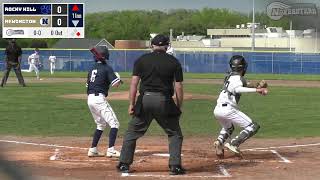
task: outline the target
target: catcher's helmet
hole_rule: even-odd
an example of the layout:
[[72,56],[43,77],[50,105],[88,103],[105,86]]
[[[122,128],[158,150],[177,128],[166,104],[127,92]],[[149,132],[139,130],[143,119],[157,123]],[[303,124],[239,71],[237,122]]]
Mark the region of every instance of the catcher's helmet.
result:
[[109,52],[107,47],[105,46],[97,46],[90,49],[91,54],[92,52],[94,56],[97,61],[104,61],[109,59]]
[[244,57],[240,55],[235,55],[233,56],[232,56],[229,62],[230,67],[233,73],[234,72],[243,72],[243,76],[244,75],[247,69],[247,65],[248,66],[246,61]]

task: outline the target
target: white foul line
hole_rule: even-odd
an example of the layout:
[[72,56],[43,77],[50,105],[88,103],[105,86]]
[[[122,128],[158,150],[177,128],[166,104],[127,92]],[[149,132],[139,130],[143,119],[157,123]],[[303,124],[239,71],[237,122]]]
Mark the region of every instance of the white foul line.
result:
[[263,150],[275,149],[288,148],[303,147],[318,146],[320,146],[320,143],[315,143],[311,144],[307,144],[297,145],[293,145],[281,146],[273,147],[257,148],[245,149],[241,151],[248,151]]
[[0,142],[12,143],[21,144],[29,145],[40,146],[52,147],[61,148],[75,149],[88,150],[88,148],[74,147],[70,146],[66,146],[51,144],[35,143],[26,142],[18,141],[4,140],[0,140]]
[[293,163],[291,161],[286,158],[282,156],[275,150],[269,150],[273,153],[276,154],[279,158],[283,160],[284,161],[280,161],[280,162],[289,163]]
[[[88,150],[88,148],[77,147],[67,146],[52,144],[37,143],[25,142],[21,141],[5,140],[1,140],[0,138],[0,142],[10,143],[21,144],[28,145],[39,146],[52,147],[56,148],[60,148],[75,149]],[[135,153],[142,152],[149,152],[149,150],[136,150]]]

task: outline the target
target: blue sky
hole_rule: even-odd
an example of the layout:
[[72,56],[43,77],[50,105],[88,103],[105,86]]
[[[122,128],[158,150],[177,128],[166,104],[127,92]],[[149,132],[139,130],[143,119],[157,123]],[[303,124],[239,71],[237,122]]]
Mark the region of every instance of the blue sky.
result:
[[[78,2],[84,2],[86,5],[86,13],[105,11],[118,10],[126,10],[128,9],[133,10],[137,9],[144,10],[155,9],[159,10],[166,11],[170,9],[201,9],[206,7],[211,8],[225,8],[240,12],[247,13],[251,12],[252,8],[252,0],[0,0],[0,2],[56,2],[54,3],[63,2],[73,3]],[[255,0],[256,6],[256,11],[265,11],[267,4],[274,1],[281,1],[279,0]],[[316,3],[319,7],[320,0],[281,0],[284,2],[294,3],[295,2],[312,3]]]

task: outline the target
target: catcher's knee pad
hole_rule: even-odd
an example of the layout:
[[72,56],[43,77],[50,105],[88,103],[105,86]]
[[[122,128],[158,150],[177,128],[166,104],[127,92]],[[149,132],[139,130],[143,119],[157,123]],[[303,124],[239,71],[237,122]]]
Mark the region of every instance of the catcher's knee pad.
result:
[[256,134],[260,128],[260,125],[258,123],[254,122],[252,123],[248,126],[245,128],[245,129],[249,131],[250,134],[252,134],[250,137]]
[[225,129],[224,128],[221,130],[219,135],[217,139],[222,143],[223,143],[230,137],[231,137],[232,134],[234,130],[234,125],[232,124],[233,125],[229,128]]
[[256,123],[254,122],[252,123],[240,132],[240,134],[233,139],[231,140],[231,144],[237,146],[238,146],[257,133],[260,128],[260,126]]

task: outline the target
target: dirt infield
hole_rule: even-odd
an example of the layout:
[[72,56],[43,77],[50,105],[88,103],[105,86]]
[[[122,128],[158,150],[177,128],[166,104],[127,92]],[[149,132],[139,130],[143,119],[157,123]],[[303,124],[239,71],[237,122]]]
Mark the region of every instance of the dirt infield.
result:
[[[89,158],[86,156],[87,148],[91,141],[91,138],[61,137],[52,138],[36,137],[16,137],[2,136],[0,139],[1,151],[3,156],[26,171],[27,176],[32,176],[33,179],[51,179],[55,180],[66,179],[80,180],[91,179],[97,180],[102,179],[179,179],[256,179],[262,180],[279,179],[287,180],[298,179],[320,179],[320,138],[288,139],[253,139],[248,141],[242,148],[243,154],[242,158],[235,156],[229,152],[226,152],[225,159],[217,159],[212,149],[212,139],[205,137],[190,137],[185,139],[183,146],[183,163],[187,171],[186,175],[173,177],[168,175],[167,140],[165,136],[155,137],[144,137],[139,140],[137,146],[137,151],[135,155],[135,160],[131,168],[132,172],[125,174],[118,173],[115,169],[118,160],[114,158],[99,157],[95,158]],[[104,139],[99,146],[101,150],[105,150],[106,143]],[[122,142],[121,137],[118,141],[118,146]],[[121,147],[117,146],[117,150]]]

